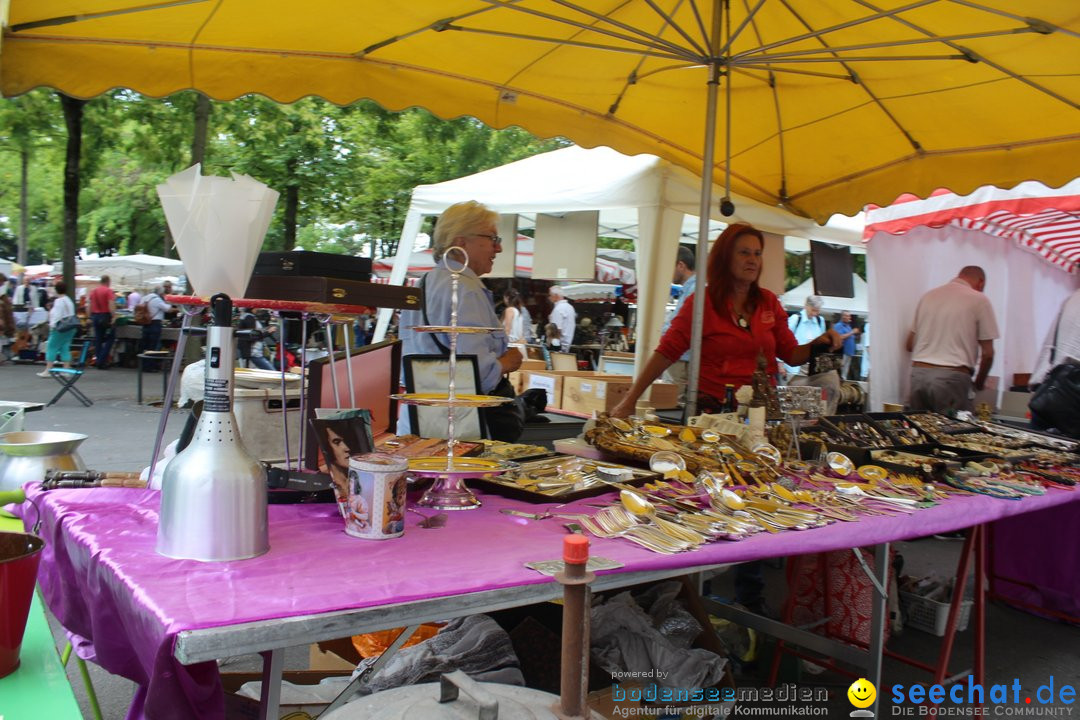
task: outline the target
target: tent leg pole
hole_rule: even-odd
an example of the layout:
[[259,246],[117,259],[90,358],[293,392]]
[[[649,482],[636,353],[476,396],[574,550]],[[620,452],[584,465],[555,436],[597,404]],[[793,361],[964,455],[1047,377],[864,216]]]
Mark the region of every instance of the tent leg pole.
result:
[[719,77],[719,65],[713,64],[710,69],[707,98],[706,131],[703,160],[701,199],[699,211],[699,228],[696,255],[696,289],[693,298],[693,317],[691,339],[691,354],[688,377],[685,415],[687,419],[696,415],[700,368],[701,345],[703,336],[702,327],[706,296],[705,290],[707,282],[706,265],[711,199]]

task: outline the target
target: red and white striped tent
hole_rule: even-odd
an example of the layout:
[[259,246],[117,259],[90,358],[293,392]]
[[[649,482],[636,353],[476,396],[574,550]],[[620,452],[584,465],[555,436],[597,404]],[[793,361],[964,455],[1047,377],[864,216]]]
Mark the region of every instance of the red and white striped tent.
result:
[[867,248],[872,374],[871,400],[876,410],[884,402],[903,402],[907,395],[910,356],[903,347],[919,298],[928,290],[949,281],[966,265],[980,265],[987,273],[986,295],[993,305],[1000,334],[991,371],[991,382],[997,388],[976,400],[997,403],[996,392],[1010,388],[1014,373],[1030,373],[1062,303],[1080,284],[1080,178],[1057,189],[1029,181],[1007,190],[986,186],[964,197],[942,189],[924,200],[904,195],[891,206],[867,209],[864,236]]
[[1080,265],[1080,178],[1056,189],[1031,181],[1022,183],[1009,191],[987,185],[966,196],[959,196],[946,189],[940,189],[924,200],[912,195],[903,195],[892,205],[882,208],[872,207],[867,210],[864,239],[869,239],[879,232],[900,236],[919,226],[938,228],[948,225],[976,230],[986,234],[1014,241],[1017,245],[1041,256],[1048,262],[1070,273],[1075,273]]

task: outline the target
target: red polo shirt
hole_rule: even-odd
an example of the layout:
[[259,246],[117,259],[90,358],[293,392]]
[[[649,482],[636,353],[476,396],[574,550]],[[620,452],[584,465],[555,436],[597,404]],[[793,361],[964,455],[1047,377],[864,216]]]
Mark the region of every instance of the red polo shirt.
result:
[[115,302],[115,295],[111,288],[103,285],[100,285],[89,293],[89,311],[91,314],[98,313],[111,313]]
[[[777,372],[777,356],[787,361],[798,344],[787,324],[787,317],[775,294],[762,288],[760,301],[750,320],[750,328],[740,328],[726,309],[721,313],[716,312],[708,298],[705,302],[699,385],[700,390],[719,399],[724,397],[726,384],[738,386],[751,383],[752,375],[756,370],[758,353],[762,353],[767,361],[766,371],[772,376]],[[655,350],[673,362],[690,348],[693,301],[692,295],[683,305]]]

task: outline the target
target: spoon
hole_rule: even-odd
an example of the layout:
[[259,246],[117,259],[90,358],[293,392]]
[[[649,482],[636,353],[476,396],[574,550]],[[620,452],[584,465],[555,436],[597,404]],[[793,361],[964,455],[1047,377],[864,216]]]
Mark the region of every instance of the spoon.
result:
[[436,529],[444,527],[448,519],[447,513],[440,513],[430,516],[425,515],[418,511],[411,508],[407,508],[408,511],[420,516],[424,519],[417,524],[417,527],[425,529]]

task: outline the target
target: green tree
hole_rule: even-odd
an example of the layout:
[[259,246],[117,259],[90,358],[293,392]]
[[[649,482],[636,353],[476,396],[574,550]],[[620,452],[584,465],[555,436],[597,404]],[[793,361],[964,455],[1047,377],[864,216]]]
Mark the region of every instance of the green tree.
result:
[[[44,219],[51,213],[43,206],[48,205],[47,182],[42,182],[45,174],[37,170],[50,164],[50,155],[55,154],[57,139],[62,136],[60,107],[55,94],[49,91],[37,90],[4,102],[0,106],[0,145],[16,157],[0,159],[0,201],[4,216],[9,220],[13,214],[17,219],[19,229],[2,234],[15,240],[15,247],[5,246],[0,240],[0,252],[15,256],[17,262],[25,265],[28,261],[28,250],[32,230],[46,230],[50,224]],[[17,179],[10,175],[12,158],[17,163]],[[17,187],[18,200],[16,211],[12,190]],[[58,196],[54,194],[52,215],[56,215],[55,201]]]

